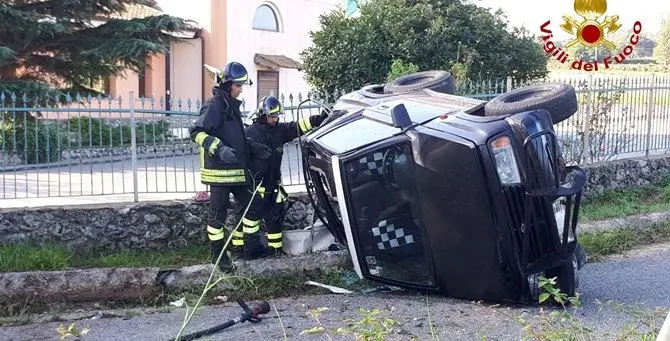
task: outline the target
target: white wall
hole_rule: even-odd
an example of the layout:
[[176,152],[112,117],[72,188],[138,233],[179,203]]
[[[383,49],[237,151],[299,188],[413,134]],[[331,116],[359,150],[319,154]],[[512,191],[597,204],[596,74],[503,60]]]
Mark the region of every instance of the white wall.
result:
[[182,100],[182,111],[188,111],[187,100],[190,99],[192,103],[190,110],[195,111],[197,99],[202,102],[201,96],[202,80],[203,75],[202,68],[202,43],[201,39],[188,39],[182,42],[172,44],[171,51],[171,68],[170,73],[171,97],[173,101],[173,105],[172,110],[179,110],[178,105],[178,99]]
[[[254,53],[285,55],[301,63],[300,52],[311,45],[310,31],[319,31],[319,16],[329,12],[343,5],[343,0],[274,0],[270,1],[256,0],[228,0],[227,22],[228,34],[227,41],[228,61],[237,61],[243,64],[248,70],[252,81],[257,82],[256,66],[254,62]],[[310,88],[304,78],[304,72],[293,69],[285,69],[281,68],[279,76],[279,92],[285,95],[288,106],[288,94],[293,92],[296,104],[298,91],[302,93],[304,98]],[[256,9],[263,4],[270,4],[276,11],[279,21],[279,32],[253,30],[252,25]],[[257,105],[256,83],[253,87],[244,89],[243,96],[246,110],[254,110]]]

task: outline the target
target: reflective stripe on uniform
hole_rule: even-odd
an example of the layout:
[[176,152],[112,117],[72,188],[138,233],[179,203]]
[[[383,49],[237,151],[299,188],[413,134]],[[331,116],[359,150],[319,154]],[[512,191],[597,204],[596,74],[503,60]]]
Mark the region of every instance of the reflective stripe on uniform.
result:
[[204,149],[208,151],[210,155],[213,155],[216,151],[221,142],[219,139],[204,132],[199,132],[196,136],[194,140],[200,146]]
[[265,194],[265,187],[258,187],[257,193],[258,192],[260,194],[261,198],[264,198]]
[[242,246],[244,245],[244,241],[243,239],[244,235],[242,231],[238,231],[236,230],[231,234],[233,234],[232,243],[235,246]]
[[216,183],[242,183],[246,181],[246,180],[245,176],[226,177],[218,176],[201,175],[201,180],[205,182]]
[[243,228],[243,233],[248,234],[252,234],[258,232],[260,228],[258,220],[254,221],[247,219],[248,218],[243,218],[242,222]]
[[282,237],[282,232],[278,232],[280,233],[268,233],[267,236],[268,242],[268,246],[275,248],[280,248],[283,246]]
[[205,138],[209,136],[207,133],[203,132],[199,132],[196,136],[194,140],[199,146],[202,146],[204,142]]
[[242,169],[207,169],[201,168],[200,170],[202,175],[215,176],[222,176],[226,177],[233,176],[244,176],[244,170]]
[[207,225],[207,231],[209,240],[214,241],[220,240],[224,238],[224,229],[222,228],[215,228],[211,226]]
[[201,168],[201,180],[204,181],[214,183],[241,183],[246,181],[244,170],[240,169],[205,169]]
[[215,138],[214,142],[210,144],[208,150],[210,154],[210,155],[214,155],[216,152],[216,151],[220,144],[220,140],[217,138]]
[[310,120],[309,122],[309,119],[303,119],[298,121],[299,125],[299,126],[302,132],[305,133],[306,133],[313,128],[312,127]]

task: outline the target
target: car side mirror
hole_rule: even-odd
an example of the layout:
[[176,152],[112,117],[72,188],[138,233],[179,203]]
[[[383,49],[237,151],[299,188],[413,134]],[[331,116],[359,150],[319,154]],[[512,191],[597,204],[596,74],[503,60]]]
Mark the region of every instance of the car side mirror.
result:
[[412,122],[406,109],[404,104],[399,104],[392,108],[391,112],[393,124],[395,127],[402,128],[406,128],[412,125]]

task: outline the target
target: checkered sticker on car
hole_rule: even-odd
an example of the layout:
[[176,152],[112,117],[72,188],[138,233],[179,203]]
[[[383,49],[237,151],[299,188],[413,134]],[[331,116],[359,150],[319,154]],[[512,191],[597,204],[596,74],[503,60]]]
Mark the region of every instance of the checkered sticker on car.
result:
[[369,172],[373,174],[378,175],[382,173],[383,159],[383,155],[381,152],[377,152],[360,159],[359,162],[361,166],[361,170]]
[[387,220],[383,220],[378,223],[378,226],[372,229],[373,234],[379,242],[377,244],[378,249],[381,250],[403,246],[409,244],[414,243],[414,236],[410,234],[406,235],[404,228],[396,228],[393,222],[389,224]]

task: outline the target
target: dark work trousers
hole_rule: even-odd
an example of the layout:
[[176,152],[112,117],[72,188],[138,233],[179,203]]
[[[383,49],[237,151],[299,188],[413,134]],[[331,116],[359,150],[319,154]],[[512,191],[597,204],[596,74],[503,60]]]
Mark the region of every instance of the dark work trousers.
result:
[[[275,250],[281,250],[283,246],[283,241],[282,224],[285,217],[287,206],[287,201],[288,195],[284,192],[280,193],[278,189],[271,189],[267,190],[261,186],[257,195],[263,199],[260,201],[254,201],[248,212],[260,213],[263,218],[267,231],[268,248]],[[240,235],[234,234],[232,243],[237,246],[244,245]]]
[[[212,249],[219,252],[225,244],[225,224],[228,212],[231,207],[229,196],[231,192],[239,202],[244,210],[252,198],[253,190],[250,186],[220,186],[212,185],[210,188],[210,215],[208,221],[207,231],[209,239],[212,244]],[[262,249],[262,245],[260,242],[260,224],[262,199],[258,193],[253,197],[253,201],[245,217],[237,230],[232,232],[234,236],[231,242],[235,247],[235,235],[243,235],[250,253],[255,253]],[[234,229],[236,225],[232,225],[230,229]]]
[[276,250],[278,249],[282,249],[283,245],[283,241],[282,224],[285,217],[287,205],[286,197],[278,197],[278,192],[274,191],[269,194],[270,195],[265,194],[264,201],[263,218],[267,226],[267,232],[268,246]]

